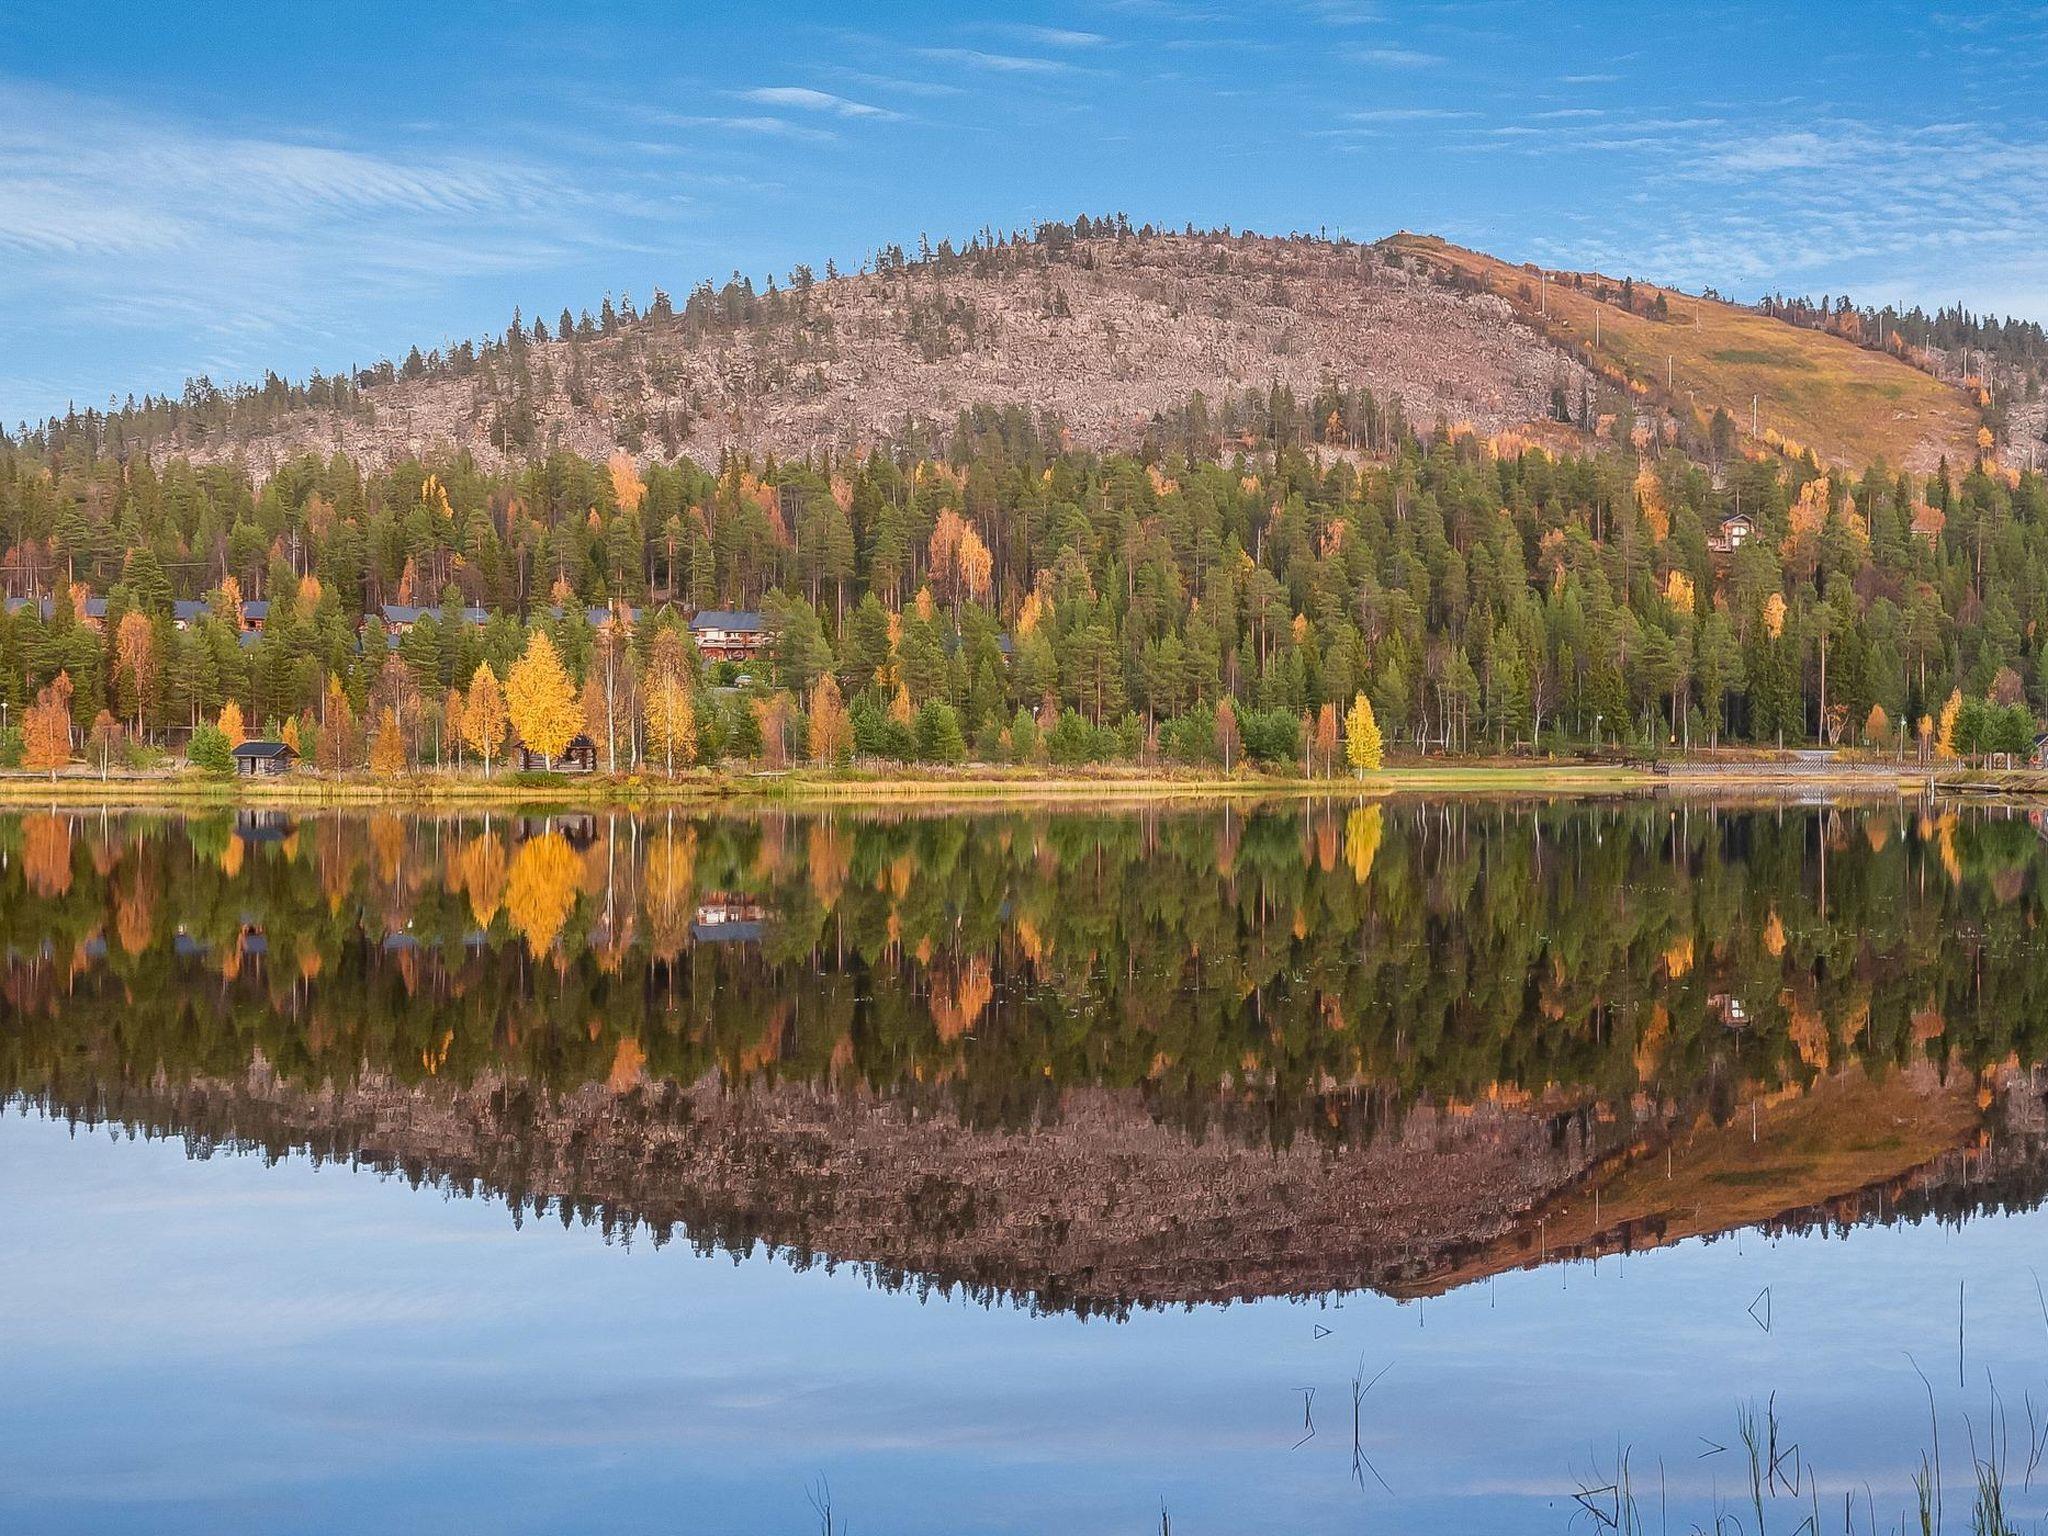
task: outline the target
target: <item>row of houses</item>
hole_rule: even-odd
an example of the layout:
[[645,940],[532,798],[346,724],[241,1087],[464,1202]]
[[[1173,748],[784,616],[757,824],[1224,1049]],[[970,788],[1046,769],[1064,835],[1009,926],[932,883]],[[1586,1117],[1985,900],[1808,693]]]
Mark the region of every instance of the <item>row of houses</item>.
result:
[[[743,662],[759,657],[772,646],[775,636],[758,610],[706,610],[695,611],[688,624],[700,655],[709,660]],[[445,611],[435,606],[383,604],[372,614],[384,624],[387,645],[393,648],[424,618],[479,627],[489,623],[492,611],[472,605]],[[251,646],[266,626],[271,604],[266,600],[248,600],[239,604],[236,625],[242,644]],[[171,604],[174,627],[184,631],[202,622],[212,611],[210,602],[198,599],[177,599]],[[4,612],[10,616],[32,609],[47,622],[55,612],[55,599],[48,595],[39,598],[11,597],[4,599]],[[103,625],[109,609],[106,597],[88,596],[83,601],[82,620],[95,626]],[[600,605],[585,608],[585,619],[595,628],[612,616],[612,610]],[[628,624],[638,625],[644,611],[636,607],[627,610]],[[547,617],[557,621],[565,615],[562,607],[543,609]]]

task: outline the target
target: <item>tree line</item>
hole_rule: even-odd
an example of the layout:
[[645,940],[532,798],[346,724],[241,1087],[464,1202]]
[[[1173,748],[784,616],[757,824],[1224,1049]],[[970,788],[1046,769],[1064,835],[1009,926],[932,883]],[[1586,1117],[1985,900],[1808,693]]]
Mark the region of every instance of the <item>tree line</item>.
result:
[[[67,724],[68,744],[131,754],[182,744],[204,723],[294,734],[337,768],[402,764],[480,764],[528,727],[490,733],[491,698],[524,662],[546,675],[549,718],[591,734],[604,767],[641,770],[732,758],[1149,759],[1342,771],[1349,716],[1363,699],[1389,749],[1461,752],[1574,749],[1585,744],[1853,743],[1898,752],[2010,751],[2046,701],[2039,652],[2048,605],[2048,503],[2040,476],[1973,464],[1928,474],[1827,472],[1811,459],[1738,458],[1717,475],[1675,454],[1569,456],[1373,414],[1384,454],[1282,444],[1217,460],[1175,439],[1207,406],[1194,400],[1138,452],[1102,455],[1065,449],[1056,424],[1020,409],[966,412],[948,435],[839,458],[658,465],[560,455],[493,473],[462,457],[371,472],[343,457],[297,459],[260,483],[240,467],[0,449],[0,594],[20,600],[0,622],[0,689],[12,755],[24,752],[23,715]],[[687,627],[692,611],[759,608],[774,640],[757,662],[704,664]],[[1731,548],[1722,524],[1739,513],[1748,536]],[[384,604],[418,612],[387,631]]]

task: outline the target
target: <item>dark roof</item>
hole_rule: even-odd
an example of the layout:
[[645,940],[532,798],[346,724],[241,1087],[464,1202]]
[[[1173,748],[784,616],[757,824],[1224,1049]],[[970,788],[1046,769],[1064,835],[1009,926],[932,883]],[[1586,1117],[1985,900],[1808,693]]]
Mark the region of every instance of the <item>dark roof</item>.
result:
[[232,755],[240,758],[267,759],[298,755],[288,743],[267,739],[247,739],[232,749]]
[[244,618],[260,620],[267,618],[271,605],[269,600],[258,599],[246,601],[241,605]]
[[82,603],[83,616],[95,619],[104,619],[108,611],[108,600],[104,597],[87,596]]
[[[608,606],[594,605],[581,609],[585,620],[593,627],[601,627],[615,611]],[[565,609],[559,605],[551,605],[543,611],[548,618],[558,620],[564,617]],[[626,611],[628,624],[637,624],[642,616],[642,609],[629,606]]]
[[764,628],[761,612],[754,610],[702,610],[691,617],[690,626],[693,631],[715,629],[737,632],[759,632]]
[[384,604],[380,606],[380,615],[387,624],[405,623],[410,624],[418,621],[421,616],[433,611],[424,607],[412,605]]
[[204,618],[210,609],[204,600],[188,599],[174,599],[172,606],[174,619],[187,622]]
[[696,942],[707,943],[759,942],[764,936],[765,926],[762,922],[749,920],[733,920],[713,922],[693,922],[691,926],[692,937]]

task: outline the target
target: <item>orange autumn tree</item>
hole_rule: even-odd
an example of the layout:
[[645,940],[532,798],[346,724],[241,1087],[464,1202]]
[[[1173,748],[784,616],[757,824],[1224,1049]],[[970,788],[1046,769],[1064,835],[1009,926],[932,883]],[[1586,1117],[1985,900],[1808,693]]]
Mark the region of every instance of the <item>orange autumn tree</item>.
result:
[[821,675],[812,690],[809,702],[809,743],[812,757],[820,765],[833,766],[850,758],[853,746],[851,723],[837,683],[828,670]]
[[53,782],[58,769],[68,764],[71,758],[71,714],[73,690],[68,671],[60,671],[55,679],[39,691],[24,720],[24,765],[32,770],[47,770]]
[[247,738],[243,713],[238,703],[231,698],[225,702],[219,714],[217,724],[230,750],[242,744]]
[[395,709],[388,705],[383,708],[371,740],[369,764],[371,771],[381,777],[389,777],[405,772],[407,756],[404,738]]
[[463,741],[484,760],[486,776],[490,774],[493,758],[504,742],[508,716],[504,697],[495,674],[487,662],[480,663],[472,677],[461,715],[461,733]]

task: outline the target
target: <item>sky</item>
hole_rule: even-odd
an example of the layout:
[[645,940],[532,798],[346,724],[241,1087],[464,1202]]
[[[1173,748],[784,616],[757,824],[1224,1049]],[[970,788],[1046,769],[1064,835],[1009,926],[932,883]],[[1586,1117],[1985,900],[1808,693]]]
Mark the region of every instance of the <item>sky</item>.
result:
[[0,422],[13,424],[135,393],[347,367],[505,328],[516,305],[530,318],[747,272],[758,284],[801,263],[857,268],[878,247],[1120,209],[1134,221],[1377,237],[1401,229],[1434,232],[1512,259],[1625,273],[1748,299],[1772,290],[1990,309],[2048,320],[2048,7],[1814,3],[1689,6],[1368,0],[1080,0],[1059,4],[407,4],[178,6],[10,0],[0,8]]

